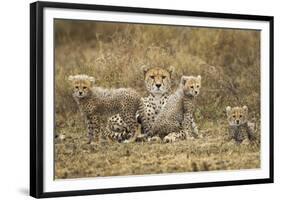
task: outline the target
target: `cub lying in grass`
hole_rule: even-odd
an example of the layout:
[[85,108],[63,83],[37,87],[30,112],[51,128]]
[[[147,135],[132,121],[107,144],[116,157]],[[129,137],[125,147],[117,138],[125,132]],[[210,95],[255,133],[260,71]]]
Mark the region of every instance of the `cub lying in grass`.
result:
[[251,141],[255,140],[254,127],[254,123],[249,122],[248,119],[248,108],[247,106],[239,107],[234,107],[232,108],[229,106],[226,107],[227,118],[229,126],[229,139],[239,143],[243,142],[245,139],[249,139]]

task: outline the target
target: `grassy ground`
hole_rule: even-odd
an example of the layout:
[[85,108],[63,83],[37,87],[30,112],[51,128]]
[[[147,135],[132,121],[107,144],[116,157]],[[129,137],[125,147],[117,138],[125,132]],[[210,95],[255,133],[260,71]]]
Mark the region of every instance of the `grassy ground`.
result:
[[209,123],[202,127],[201,132],[204,138],[186,140],[170,144],[166,144],[158,142],[144,143],[113,143],[105,140],[101,140],[95,144],[87,144],[86,130],[83,126],[83,121],[73,124],[60,130],[59,136],[56,140],[55,147],[56,151],[55,156],[56,162],[55,166],[56,178],[74,178],[104,176],[133,175],[167,173],[198,171],[221,170],[242,169],[259,168],[260,164],[260,151],[259,144],[255,143],[243,143],[239,145],[231,141],[226,140],[227,134],[225,126],[220,123]]
[[[196,171],[258,168],[260,164],[260,146],[255,144],[237,145],[226,141],[226,106],[240,106],[247,105],[249,109],[249,119],[256,123],[259,130],[260,108],[260,32],[255,30],[244,30],[166,26],[155,26],[81,21],[55,20],[55,111],[56,133],[58,137],[55,142],[55,170],[56,178],[69,178],[120,175]],[[196,107],[195,118],[204,137],[196,140],[188,140],[173,144],[145,143],[120,144],[103,142],[97,145],[88,145],[85,125],[71,94],[71,89],[67,80],[67,76],[82,73],[96,77],[96,85],[108,88],[132,87],[143,96],[147,95],[143,80],[143,74],[140,68],[144,64],[150,66],[167,67],[174,66],[175,72],[172,76],[172,89],[176,88],[182,75],[202,75],[202,86]]]

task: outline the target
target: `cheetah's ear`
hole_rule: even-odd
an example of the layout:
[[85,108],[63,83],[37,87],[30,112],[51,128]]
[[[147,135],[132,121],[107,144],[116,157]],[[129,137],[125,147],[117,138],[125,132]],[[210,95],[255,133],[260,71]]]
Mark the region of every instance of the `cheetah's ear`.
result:
[[185,84],[189,77],[187,76],[182,76],[181,79],[180,83],[181,85],[185,85]]
[[173,66],[172,67],[171,65],[168,69],[168,71],[170,74],[171,77],[173,73],[174,73],[175,69]]
[[73,81],[74,80],[74,76],[70,75],[68,78],[69,81]]
[[95,78],[90,76],[88,76],[88,79],[92,84],[95,83]]
[[229,106],[226,107],[226,112],[227,116],[229,116],[231,111],[231,107]]
[[248,107],[245,105],[242,107],[245,113],[247,114],[248,112]]
[[142,72],[143,70],[144,76],[146,74],[149,69],[150,68],[146,65],[142,65],[141,68]]
[[201,85],[201,75],[199,75],[198,74],[197,79]]

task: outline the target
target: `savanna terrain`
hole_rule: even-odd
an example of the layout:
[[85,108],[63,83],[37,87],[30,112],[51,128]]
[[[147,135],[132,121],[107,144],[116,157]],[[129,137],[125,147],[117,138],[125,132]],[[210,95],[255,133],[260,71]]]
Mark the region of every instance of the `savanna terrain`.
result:
[[[255,30],[243,30],[173,26],[109,23],[85,21],[55,20],[55,131],[56,135],[55,144],[55,178],[73,178],[120,175],[167,173],[216,170],[248,169],[260,167],[260,146],[259,142],[260,128],[260,32]],[[202,87],[197,102],[195,117],[202,138],[189,140],[168,144],[156,142],[132,143],[116,143],[103,140],[96,144],[87,144],[87,132],[85,123],[72,96],[72,90],[70,84],[67,80],[68,76],[82,73],[94,76],[96,80],[96,85],[108,88],[131,87],[138,91],[143,97],[147,95],[143,79],[143,74],[140,68],[143,65],[164,67],[174,66],[175,71],[172,77],[175,90],[182,75],[202,75]],[[249,109],[249,119],[256,124],[257,141],[253,143],[243,143],[239,145],[227,140],[227,124],[225,110],[226,106],[241,106],[246,104]]]

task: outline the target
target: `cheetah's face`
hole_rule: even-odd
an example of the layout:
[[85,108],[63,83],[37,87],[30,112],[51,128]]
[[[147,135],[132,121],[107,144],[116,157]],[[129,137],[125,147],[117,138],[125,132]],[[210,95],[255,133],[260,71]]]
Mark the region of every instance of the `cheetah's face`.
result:
[[173,68],[171,66],[170,69],[165,69],[157,67],[147,68],[145,65],[143,68],[145,83],[148,92],[149,91],[151,94],[156,95],[161,95],[167,93],[171,88],[171,76],[173,72]]
[[196,77],[194,76],[182,76],[181,81],[181,85],[183,88],[184,94],[187,96],[191,96],[195,97],[196,96],[200,93],[201,83],[201,77],[200,75]]
[[72,85],[73,91],[73,96],[79,98],[83,98],[88,96],[89,95],[94,82],[94,78],[86,75],[77,75],[73,76],[69,76],[68,80],[70,80]]
[[247,122],[248,112],[248,108],[247,106],[239,107],[234,107],[232,108],[229,106],[226,107],[227,119],[230,125],[234,126],[238,126]]

